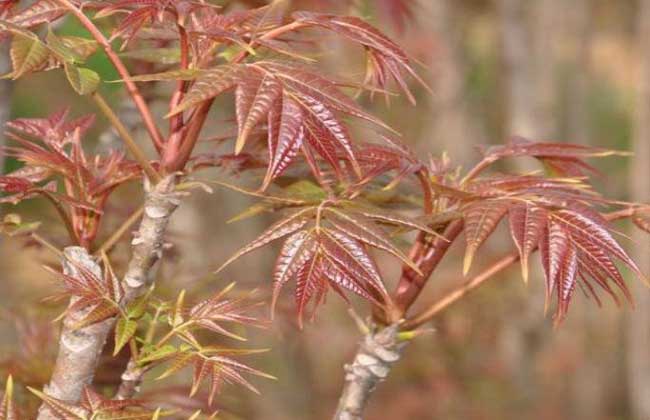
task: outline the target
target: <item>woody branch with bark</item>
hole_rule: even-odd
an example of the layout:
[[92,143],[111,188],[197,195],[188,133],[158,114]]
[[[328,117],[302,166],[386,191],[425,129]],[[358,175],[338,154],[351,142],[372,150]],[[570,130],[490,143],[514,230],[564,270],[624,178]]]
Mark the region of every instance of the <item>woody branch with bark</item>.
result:
[[[618,154],[609,150],[553,143],[539,143],[520,138],[483,150],[483,159],[468,171],[457,170],[444,158],[420,159],[405,146],[397,131],[361,107],[351,96],[353,89],[374,96],[395,86],[415,105],[408,78],[426,88],[400,46],[359,17],[288,10],[283,1],[259,8],[229,12],[201,1],[131,1],[82,3],[71,0],[42,0],[23,7],[17,0],[3,6],[0,35],[10,41],[13,80],[41,71],[62,70],[74,91],[91,99],[120,136],[130,156],[114,149],[103,155],[87,155],[83,141],[94,119],[90,116],[70,120],[65,110],[41,119],[17,119],[6,125],[12,144],[4,151],[25,165],[0,179],[1,201],[15,203],[40,196],[53,205],[69,235],[64,251],[15,214],[4,222],[2,231],[27,236],[62,257],[62,296],[69,298],[59,342],[59,353],[49,385],[31,392],[43,401],[38,419],[127,414],[147,418],[166,414],[133,399],[151,368],[165,366],[161,380],[190,365],[194,371],[190,396],[195,396],[207,378],[209,406],[225,381],[257,391],[246,376],[270,377],[237,359],[256,350],[235,349],[204,342],[197,329],[228,339],[242,338],[228,329],[227,324],[258,324],[249,296],[232,297],[232,286],[189,303],[183,290],[172,302],[155,295],[153,268],[164,255],[168,223],[186,193],[213,183],[260,199],[238,219],[262,212],[283,214],[272,226],[226,261],[217,272],[249,253],[284,237],[272,274],[272,309],[283,301],[282,288],[293,281],[298,326],[302,328],[331,290],[347,300],[349,293],[369,302],[370,323],[359,322],[364,334],[352,363],[347,365],[336,419],[360,419],[375,387],[386,378],[420,328],[453,303],[520,260],[523,280],[527,281],[530,256],[538,250],[544,272],[547,306],[554,305],[556,325],[566,317],[576,287],[600,303],[599,292],[632,298],[615,262],[619,261],[642,279],[643,275],[612,234],[609,221],[630,217],[645,231],[649,224],[645,205],[608,200],[593,191],[588,179],[596,170],[587,159]],[[507,221],[516,250],[456,287],[418,314],[410,311],[454,243],[464,237],[466,244],[463,271],[468,274],[475,256],[503,219]],[[360,83],[325,77],[312,64],[320,54],[305,47],[318,31],[327,31],[364,48],[368,59],[365,79]],[[101,93],[102,80],[85,62],[101,49],[117,71],[146,131],[155,156],[150,159]],[[233,140],[232,152],[196,152],[216,100],[233,91],[236,127],[215,137],[220,143]],[[144,186],[144,201],[108,238],[102,235],[108,200],[119,186],[140,179]],[[93,379],[109,335],[114,334],[113,356],[128,348],[130,358],[110,400],[93,391]],[[165,123],[152,112],[138,84],[174,82]],[[497,161],[520,157],[536,157],[548,172],[499,174],[489,171]],[[370,249],[388,253],[403,266],[394,291],[387,288]],[[77,20],[93,38],[58,35],[49,28],[45,37],[35,29],[68,15]],[[135,60],[152,58],[138,53],[137,47],[155,51],[151,72],[132,74],[113,44],[119,39]],[[251,187],[198,177],[199,170],[219,166],[257,183]],[[114,267],[111,251],[126,240],[131,256],[125,267]],[[395,245],[391,236],[417,232],[409,252]],[[348,119],[364,123],[366,143],[353,138]],[[99,19],[113,30],[108,38],[97,25]],[[0,413],[16,409],[7,397]]]

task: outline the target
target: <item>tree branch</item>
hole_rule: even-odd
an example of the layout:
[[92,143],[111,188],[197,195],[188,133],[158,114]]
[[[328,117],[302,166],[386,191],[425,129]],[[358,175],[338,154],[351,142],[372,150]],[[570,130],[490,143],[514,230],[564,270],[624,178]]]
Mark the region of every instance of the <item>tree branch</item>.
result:
[[114,399],[119,400],[124,400],[133,398],[139,390],[145,370],[137,365],[137,363],[132,357],[129,361],[125,370],[121,376],[121,382],[117,392],[115,395]]
[[500,259],[479,274],[473,277],[439,299],[425,310],[412,318],[408,319],[402,326],[406,329],[413,329],[429,321],[449,306],[462,298],[471,291],[477,288],[486,281],[507,268],[519,260],[519,254],[515,252]]
[[144,206],[144,214],[138,230],[132,241],[132,256],[129,262],[127,270],[123,280],[123,285],[125,293],[124,301],[127,303],[140,296],[147,290],[153,280],[148,275],[152,267],[162,256],[164,235],[171,215],[180,203],[180,193],[175,191],[176,175],[168,175],[153,187],[145,180],[146,200]]
[[358,350],[352,363],[345,366],[346,373],[344,386],[338,405],[334,420],[361,420],[363,412],[370,396],[378,384],[387,377],[393,365],[400,360],[402,350],[407,342],[399,342],[398,338],[399,324],[395,324],[368,334],[360,341]]
[[[143,216],[139,228],[132,242],[132,256],[129,262],[127,271],[122,282],[125,293],[122,305],[126,305],[144,292],[152,280],[148,274],[162,253],[164,236],[169,219],[179,203],[178,194],[175,190],[175,176],[171,175],[162,179],[157,185],[152,186],[145,180],[145,196]],[[107,337],[115,322],[113,318],[76,330],[72,328],[85,313],[67,313],[63,323],[64,327],[59,342],[59,352],[50,384],[44,388],[44,392],[56,398],[74,402],[79,401],[83,386],[92,382],[97,363]],[[78,247],[68,247],[65,251],[64,271],[71,276],[76,274],[75,267],[82,266],[101,276],[101,269],[84,248]],[[38,420],[50,420],[55,418],[43,405],[39,412]],[[74,302],[76,298],[72,297],[70,302]]]
[[105,100],[102,95],[96,92],[91,95],[93,99],[102,112],[107,118],[118,133],[127,148],[141,167],[148,177],[156,183],[160,181],[160,176],[152,166],[144,153],[137,144],[135,140],[131,135],[129,131]]
[[401,319],[408,309],[418,297],[432,273],[440,262],[453,242],[463,230],[463,220],[457,220],[451,222],[447,227],[441,237],[430,238],[430,236],[423,233],[418,236],[418,241],[414,246],[414,251],[410,256],[420,269],[422,274],[419,274],[409,267],[405,265],[402,270],[402,274],[395,292],[395,301],[400,313],[394,321]]
[[113,50],[107,39],[88,17],[78,8],[68,0],[57,0],[59,3],[70,11],[90,33],[93,37],[101,46],[124,82],[126,88],[133,100],[138,110],[142,117],[143,122],[158,151],[160,151],[163,145],[163,139],[156,125],[153,117],[148,106],[136,84],[131,79],[131,77],[126,67],[120,58]]
[[[86,316],[92,308],[85,308],[79,311],[69,312],[64,318],[62,331],[59,340],[59,351],[50,383],[43,389],[46,394],[58,399],[69,401],[78,401],[84,386],[91,383],[104,345],[109,332],[114,324],[114,319],[109,319],[75,330],[75,325]],[[99,278],[102,278],[102,270],[89,254],[85,248],[74,246],[64,248],[63,268],[64,274],[75,277],[79,275],[79,268],[86,269]],[[43,404],[39,410],[37,420],[50,420],[59,419]],[[71,306],[78,298],[74,296],[69,300]]]
[[[480,273],[455,288],[437,300],[423,311],[411,318],[393,323],[388,327],[365,335],[361,342],[352,364],[346,366],[345,383],[334,420],[353,420],[362,419],[362,413],[370,396],[379,382],[387,377],[393,365],[399,361],[401,351],[407,342],[398,342],[397,335],[400,330],[409,330],[414,329],[431,320],[437,315],[478,287],[519,260],[519,252],[514,252],[499,259]],[[446,242],[443,250],[436,251],[436,246],[429,247],[429,251],[420,255],[417,262],[427,277],[418,277],[404,282],[404,272],[400,282],[405,288],[402,294],[402,299],[408,298],[409,306],[416,299],[431,273],[442,257],[449,246]],[[623,209],[604,214],[604,218],[609,221],[615,221],[635,216],[636,206],[630,206]],[[454,230],[459,229],[456,235],[462,230],[462,222]]]

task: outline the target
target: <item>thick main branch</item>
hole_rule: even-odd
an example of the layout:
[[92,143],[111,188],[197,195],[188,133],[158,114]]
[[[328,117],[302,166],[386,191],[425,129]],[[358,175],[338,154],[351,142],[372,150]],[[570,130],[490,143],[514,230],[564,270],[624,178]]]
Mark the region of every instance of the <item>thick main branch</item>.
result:
[[[73,402],[79,401],[83,387],[92,383],[95,371],[107,337],[115,322],[113,318],[77,330],[73,326],[84,317],[86,309],[82,311],[70,312],[65,317],[59,343],[59,352],[50,384],[45,387],[44,392],[56,398]],[[146,183],[145,188],[146,192],[143,217],[132,242],[132,256],[123,280],[125,295],[122,305],[126,304],[142,294],[150,284],[151,280],[149,273],[162,253],[164,236],[170,217],[179,204],[177,194],[174,190],[175,186],[175,176],[168,176],[152,188]],[[77,275],[77,267],[83,267],[101,278],[101,269],[84,248],[78,247],[69,247],[65,249],[64,273],[73,276]],[[39,411],[38,420],[50,420],[56,418],[44,406]],[[71,303],[77,298],[71,297]]]
[[[59,351],[50,383],[43,389],[45,393],[55,398],[68,401],[78,401],[84,386],[91,384],[98,362],[108,334],[114,323],[114,319],[108,319],[83,328],[76,329],[75,325],[85,317],[92,308],[86,308],[81,310],[68,312],[63,321],[63,327],[59,340]],[[102,278],[102,271],[96,261],[90,256],[85,248],[72,246],[64,249],[63,270],[66,275],[73,277],[78,277],[80,268],[88,271],[98,278]],[[38,420],[53,420],[58,418],[43,404],[39,411]],[[71,305],[79,298],[72,296],[70,303]]]
[[361,420],[366,404],[377,385],[387,377],[395,363],[399,361],[405,342],[398,342],[398,334],[399,326],[395,324],[368,334],[360,342],[358,350],[352,363],[345,366],[346,373],[344,387],[338,405],[334,420]]

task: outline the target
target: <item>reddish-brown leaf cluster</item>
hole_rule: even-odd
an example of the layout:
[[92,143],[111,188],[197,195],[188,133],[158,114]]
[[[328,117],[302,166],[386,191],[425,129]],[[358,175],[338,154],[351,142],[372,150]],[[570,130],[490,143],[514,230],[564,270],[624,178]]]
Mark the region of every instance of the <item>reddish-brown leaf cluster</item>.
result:
[[150,420],[155,412],[141,408],[143,401],[132,399],[118,400],[108,399],[95,391],[90,386],[86,386],[83,391],[81,401],[77,404],[57,399],[50,396],[38,390],[30,388],[30,391],[43,400],[43,401],[54,417],[61,420],[97,418],[109,420],[127,419],[138,420]]
[[[83,313],[82,318],[77,320],[76,328],[81,328],[88,325],[93,324],[114,316],[120,312],[120,305],[124,292],[119,280],[108,266],[104,269],[104,273],[100,276],[81,266],[73,266],[71,274],[61,274],[66,291],[65,296],[69,295],[73,298],[65,313]],[[74,264],[71,260],[68,264]]]
[[66,14],[67,9],[55,0],[38,0],[19,10],[16,7],[20,1],[14,0],[2,0],[0,3],[0,18],[20,27],[27,29],[46,23],[50,23],[54,22]]
[[[521,255],[523,275],[527,279],[529,254],[539,248],[546,281],[547,306],[554,293],[557,300],[556,321],[561,321],[566,314],[576,285],[600,302],[596,289],[602,289],[618,302],[618,298],[612,287],[618,288],[630,300],[631,295],[615,263],[619,260],[643,280],[643,275],[632,260],[614,238],[608,223],[598,211],[597,206],[613,203],[594,194],[582,178],[552,178],[533,175],[521,176],[504,175],[475,179],[464,186],[462,191],[444,190],[451,196],[460,197],[460,208],[465,224],[465,233],[467,244],[465,267],[467,271],[478,248],[492,233],[503,218],[508,217],[511,235]],[[486,159],[493,160],[513,156],[534,156],[565,176],[592,168],[582,160],[586,157],[609,155],[610,151],[579,146],[555,143],[535,143],[518,139],[508,146],[496,146],[487,152]]]
[[125,158],[124,152],[112,151],[108,154],[88,156],[82,148],[82,136],[90,127],[94,120],[93,116],[82,117],[71,121],[65,121],[69,111],[63,110],[43,119],[17,119],[7,124],[9,138],[15,141],[16,145],[5,147],[4,152],[22,162],[24,166],[0,178],[0,190],[8,194],[4,197],[0,198],[0,202],[10,202],[14,204],[37,195],[43,196],[54,203],[61,216],[68,225],[73,241],[86,245],[90,244],[96,235],[104,208],[110,195],[116,187],[141,176],[141,171],[136,163]]
[[[508,144],[485,149],[483,160],[462,178],[445,157],[426,161],[408,150],[389,126],[363,109],[349,94],[348,89],[386,93],[393,84],[414,104],[416,99],[406,79],[420,80],[403,48],[359,17],[309,12],[289,12],[282,1],[254,9],[229,11],[200,0],[128,0],[77,2],[39,0],[19,9],[14,1],[0,1],[0,34],[11,36],[11,78],[62,67],[77,94],[90,94],[123,138],[138,165],[116,150],[106,155],[88,155],[82,147],[82,138],[94,120],[91,116],[69,121],[65,110],[44,119],[18,119],[7,124],[13,144],[4,151],[24,164],[20,169],[0,177],[1,202],[15,203],[39,195],[53,203],[75,243],[90,249],[112,190],[140,176],[143,168],[152,182],[174,173],[185,180],[187,173],[208,166],[226,167],[239,174],[264,168],[260,190],[253,192],[235,188],[263,199],[236,219],[266,212],[289,210],[288,214],[235,254],[223,266],[278,239],[284,240],[273,269],[273,308],[285,284],[295,282],[294,294],[300,327],[305,315],[312,315],[331,288],[345,299],[348,291],[370,302],[381,321],[400,322],[452,242],[463,230],[467,244],[464,264],[466,273],[480,247],[506,217],[527,279],[530,255],[538,249],[546,281],[547,304],[555,296],[557,322],[564,318],[577,285],[599,302],[598,288],[618,299],[616,288],[631,297],[616,263],[621,262],[642,278],[640,271],[616,240],[601,210],[626,205],[601,198],[591,190],[587,176],[597,172],[584,159],[614,154],[606,150],[556,143],[536,143],[516,137]],[[125,304],[123,290],[106,256],[103,275],[74,266],[62,277],[67,296],[73,296],[67,312],[81,313],[78,328],[115,317],[115,355],[127,347],[132,353],[124,379],[135,390],[144,372],[165,363],[162,379],[185,367],[193,366],[192,397],[207,379],[210,404],[223,383],[235,383],[256,391],[245,375],[269,376],[232,358],[255,351],[202,345],[200,331],[238,339],[242,338],[224,325],[258,324],[245,299],[224,297],[229,288],[209,299],[185,306],[183,291],[174,303],[145,296]],[[99,92],[99,74],[79,66],[100,44],[122,78],[151,137],[158,161],[152,165]],[[316,42],[311,32],[325,30],[363,47],[367,57],[366,76],[362,83],[344,82],[326,75],[302,47]],[[132,408],[138,401],[106,399],[87,387],[79,405],[61,401],[33,390],[58,418],[156,418],[160,414]],[[234,139],[234,154],[194,153],[213,102],[225,92],[233,92],[236,128],[225,140]],[[177,83],[169,101],[169,131],[163,134],[136,83],[170,81]],[[50,29],[45,39],[28,29],[57,20],[70,10],[96,40],[57,36]],[[481,175],[497,160],[525,156],[537,158],[550,173]],[[387,292],[370,248],[389,253],[400,261],[404,271],[394,295]],[[411,0],[381,0],[378,7],[395,15],[397,25],[412,14]],[[409,256],[397,247],[391,236],[417,229]],[[131,74],[121,59],[145,60],[149,74]],[[349,119],[371,125],[362,142],[354,141]],[[647,214],[629,205],[638,226],[648,230]],[[111,50],[110,41],[123,39],[123,48],[137,46],[121,56]],[[102,18],[113,30],[109,41],[94,24]],[[0,227],[31,229],[11,216]],[[11,413],[11,399],[4,397],[0,413]],[[317,183],[294,178],[309,171]],[[131,219],[117,232],[116,239],[130,228]],[[152,219],[158,213],[150,208],[144,212]],[[417,217],[405,217],[406,211],[418,211]],[[137,333],[146,326],[147,333],[142,338]],[[265,191],[280,190],[274,197]]]
[[385,212],[375,208],[354,206],[344,202],[339,203],[326,201],[316,206],[310,206],[294,211],[272,226],[228,260],[219,270],[244,255],[279,239],[286,237],[276,262],[273,274],[274,289],[272,306],[274,306],[282,287],[292,279],[296,285],[294,294],[300,325],[309,303],[314,301],[314,309],[324,301],[327,292],[330,288],[347,300],[343,291],[350,291],[380,306],[385,305],[387,294],[374,260],[365,247],[370,246],[390,253],[407,265],[414,265],[390,240],[386,232],[374,222],[380,222],[409,229],[429,230],[426,226],[409,218]]
[[410,101],[415,105],[415,98],[411,92],[404,78],[404,74],[408,74],[426,86],[412,69],[408,57],[399,46],[374,27],[363,20],[356,17],[321,14],[306,12],[296,12],[293,16],[297,21],[309,25],[323,27],[351,40],[365,47],[368,57],[368,63],[366,77],[364,82],[370,86],[374,86],[384,90],[391,79],[395,81]]
[[[357,176],[362,175],[355,152],[358,148],[354,145],[346,124],[342,120],[343,115],[353,116],[383,126],[381,122],[361,109],[358,104],[340,90],[336,84],[306,68],[293,66],[275,61],[260,61],[253,64],[227,65],[203,71],[198,76],[181,103],[171,113],[176,114],[217,96],[228,90],[235,89],[235,101],[239,131],[235,148],[235,154],[241,153],[254,129],[260,125],[264,126],[267,132],[268,166],[263,185],[264,189],[287,169],[300,152],[316,168],[315,156],[319,157],[333,169],[340,178],[351,175],[344,164],[350,164]],[[387,152],[377,154],[376,158],[385,161]],[[364,158],[372,162],[374,156],[366,154]]]

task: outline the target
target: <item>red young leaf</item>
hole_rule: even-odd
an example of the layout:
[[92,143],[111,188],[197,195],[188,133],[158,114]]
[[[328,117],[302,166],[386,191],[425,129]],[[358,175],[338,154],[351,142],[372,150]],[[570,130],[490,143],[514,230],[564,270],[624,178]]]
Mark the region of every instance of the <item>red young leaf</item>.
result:
[[512,204],[511,200],[501,199],[480,201],[468,204],[461,209],[465,223],[465,233],[467,244],[463,268],[465,274],[468,272],[475,254],[477,250],[481,245],[495,229],[499,222],[505,215]]
[[389,77],[394,79],[411,102],[415,104],[415,99],[404,79],[403,73],[407,73],[425,85],[411,67],[407,56],[401,48],[383,34],[376,28],[359,18],[348,16],[340,16],[307,12],[297,12],[292,15],[299,22],[326,28],[353,41],[358,43],[366,48],[369,56],[369,66],[366,76],[366,84],[372,84],[383,90],[387,83]]
[[605,149],[567,143],[538,142],[534,142],[521,137],[513,137],[508,144],[490,147],[485,150],[484,154],[487,159],[495,160],[510,157],[530,156],[538,159],[563,176],[583,176],[592,173],[599,173],[596,169],[584,161],[585,158],[610,156],[622,153]]
[[[269,74],[265,74],[257,86],[250,90],[252,94],[246,107],[238,107],[238,116],[240,131],[235,150],[236,155],[240,153],[246,141],[246,139],[255,126],[262,121],[269,112],[274,102],[281,94],[281,86],[275,78]],[[240,83],[237,89],[246,92],[248,85],[244,83]],[[244,100],[237,99],[238,104]]]
[[39,0],[14,14],[9,18],[9,22],[24,28],[30,28],[45,23],[52,23],[68,12],[67,8],[55,0]]
[[[303,120],[303,115],[300,107],[294,100],[289,97],[284,96],[280,102],[276,102],[275,106],[279,108],[281,102],[281,109],[277,110],[273,110],[274,118],[269,113],[269,131],[268,135],[269,149],[271,153],[271,157],[266,176],[262,188],[265,189],[269,186],[270,182],[279,176],[289,165],[293,160],[302,144],[304,135]],[[277,122],[275,116],[279,117]]]
[[100,394],[96,392],[89,386],[85,386],[82,393],[81,401],[77,404],[55,398],[33,388],[29,388],[30,391],[43,400],[44,404],[57,419],[64,420],[84,420],[90,418],[143,420],[147,420],[151,419],[154,412],[140,408],[143,402],[139,400],[130,399],[118,400],[107,399]]
[[295,212],[286,218],[281,220],[270,227],[256,239],[241,249],[219,267],[218,272],[242,256],[264,246],[273,241],[296,232],[305,226],[314,212],[314,208],[305,208]]
[[537,246],[540,238],[544,230],[547,219],[546,209],[527,202],[522,205],[512,206],[508,212],[511,235],[520,253],[523,279],[527,282],[528,278],[528,258]]

